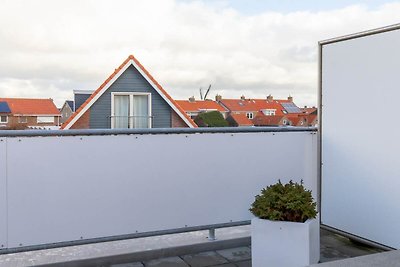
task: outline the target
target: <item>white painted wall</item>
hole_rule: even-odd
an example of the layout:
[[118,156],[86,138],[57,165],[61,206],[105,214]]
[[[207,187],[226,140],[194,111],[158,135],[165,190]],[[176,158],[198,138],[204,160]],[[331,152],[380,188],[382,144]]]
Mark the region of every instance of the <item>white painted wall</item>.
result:
[[[248,220],[252,217],[248,210],[256,194],[265,186],[276,182],[280,177],[283,181],[303,179],[307,187],[317,193],[317,147],[317,135],[311,132],[232,133],[135,135],[40,137],[7,138],[8,248],[92,238],[185,227]],[[4,148],[0,145],[0,162],[4,163]],[[3,204],[0,213],[5,214]],[[4,226],[0,223],[0,228],[4,233]]]
[[322,60],[322,119],[322,213],[322,223],[349,233],[395,248],[400,248],[400,204],[400,157],[399,124],[396,120],[400,110],[400,52],[400,30],[394,31],[323,45]]

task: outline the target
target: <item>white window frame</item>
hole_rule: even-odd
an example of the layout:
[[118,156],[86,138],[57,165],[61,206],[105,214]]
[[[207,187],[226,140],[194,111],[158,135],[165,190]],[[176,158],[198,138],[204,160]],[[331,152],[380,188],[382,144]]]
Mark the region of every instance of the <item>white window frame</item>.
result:
[[[130,112],[129,117],[131,118],[133,115],[133,97],[136,96],[143,96],[143,95],[147,96],[148,100],[148,128],[152,128],[152,110],[151,93],[133,92],[112,92],[111,95],[111,129],[114,129],[114,119],[115,115],[114,110],[114,97],[117,96],[129,96],[129,103],[130,107],[129,108]],[[131,128],[132,126],[129,122],[129,127]]]
[[[8,116],[6,115],[0,115],[0,123],[3,124],[7,124],[8,122]],[[5,117],[6,119],[4,123],[1,119],[2,118]]]
[[276,114],[276,109],[264,109],[263,111],[264,115],[269,116],[275,116]]
[[248,112],[247,111],[246,116],[248,119],[253,119],[254,117],[253,112]]

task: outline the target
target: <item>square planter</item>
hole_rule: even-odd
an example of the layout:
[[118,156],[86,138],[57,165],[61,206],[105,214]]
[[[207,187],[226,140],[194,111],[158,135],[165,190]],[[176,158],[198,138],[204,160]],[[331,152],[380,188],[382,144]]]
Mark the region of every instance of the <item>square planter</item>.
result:
[[298,267],[318,263],[320,255],[320,231],[318,218],[308,220],[304,223],[280,221],[273,221],[256,218],[253,218],[251,222],[252,267],[276,266],[283,267]]

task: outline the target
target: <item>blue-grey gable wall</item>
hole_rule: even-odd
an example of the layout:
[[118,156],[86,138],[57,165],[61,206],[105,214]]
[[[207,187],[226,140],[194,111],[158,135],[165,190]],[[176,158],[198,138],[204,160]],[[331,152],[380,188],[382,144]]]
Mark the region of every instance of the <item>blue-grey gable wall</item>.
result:
[[75,110],[74,110],[73,110],[73,107],[72,108],[73,112],[74,111],[75,111],[86,101],[91,95],[92,94],[76,93],[74,95]]
[[111,128],[111,92],[140,92],[151,93],[152,107],[152,128],[171,128],[171,108],[165,100],[160,96],[140,73],[131,65],[125,71],[90,108],[90,128],[95,129]]

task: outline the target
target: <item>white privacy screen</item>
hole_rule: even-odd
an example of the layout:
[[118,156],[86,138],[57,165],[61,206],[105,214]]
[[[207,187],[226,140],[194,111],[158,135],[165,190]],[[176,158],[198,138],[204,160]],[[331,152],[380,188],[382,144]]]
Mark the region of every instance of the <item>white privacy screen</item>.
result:
[[322,194],[322,223],[340,230],[400,250],[400,127],[398,119],[400,108],[400,30],[394,28],[385,32],[377,31],[365,36],[331,42],[321,42],[322,100],[322,150],[321,154]]

